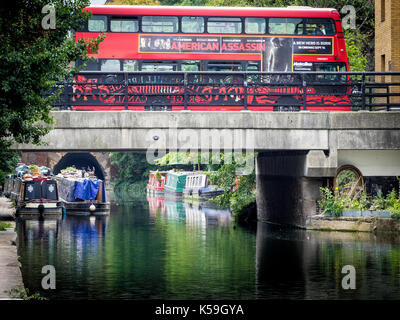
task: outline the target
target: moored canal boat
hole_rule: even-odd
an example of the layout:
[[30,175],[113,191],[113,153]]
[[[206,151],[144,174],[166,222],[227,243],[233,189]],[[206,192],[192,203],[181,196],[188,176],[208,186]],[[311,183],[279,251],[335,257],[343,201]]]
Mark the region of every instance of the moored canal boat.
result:
[[26,167],[25,171],[18,171],[17,174],[10,175],[5,185],[5,195],[14,201],[16,209],[16,215],[23,217],[47,217],[62,216],[62,204],[59,198],[57,183],[53,177],[42,174],[40,170],[38,171],[31,172]]
[[188,200],[197,201],[206,201],[219,195],[223,194],[223,189],[219,188],[215,185],[210,185],[209,179],[206,173],[195,173],[187,176],[184,189],[183,190],[183,198]]
[[56,178],[59,190],[60,198],[66,210],[66,215],[108,215],[110,212],[110,203],[106,201],[106,193],[104,181],[97,179],[93,174],[85,175],[81,170],[71,169],[68,171],[64,171],[56,176]]
[[149,174],[149,180],[147,185],[146,188],[147,195],[155,197],[158,196],[162,196],[164,193],[164,187],[167,179],[168,173],[168,171],[151,171]]
[[188,172],[179,172],[169,171],[168,174],[166,182],[164,187],[165,193],[165,197],[168,198],[173,198],[178,199],[182,198],[183,189],[184,189]]

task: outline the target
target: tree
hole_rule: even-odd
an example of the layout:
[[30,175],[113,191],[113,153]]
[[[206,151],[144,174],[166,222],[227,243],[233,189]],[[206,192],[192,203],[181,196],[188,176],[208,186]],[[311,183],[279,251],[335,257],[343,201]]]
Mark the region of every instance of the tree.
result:
[[[103,36],[87,42],[81,40],[76,43],[71,35],[71,30],[75,30],[81,26],[90,15],[90,12],[82,12],[82,9],[90,4],[89,0],[79,0],[73,1],[55,0],[51,2],[53,8],[49,8],[47,0],[15,0],[0,9],[0,150],[0,175],[10,171],[10,159],[16,159],[16,153],[9,150],[13,143],[28,143],[39,144],[42,136],[48,133],[53,122],[49,113],[51,109],[50,102],[55,101],[58,91],[48,97],[43,97],[57,82],[69,77],[77,70],[71,62],[78,59],[87,60],[90,52],[95,53]],[[55,29],[50,23],[55,20]]]

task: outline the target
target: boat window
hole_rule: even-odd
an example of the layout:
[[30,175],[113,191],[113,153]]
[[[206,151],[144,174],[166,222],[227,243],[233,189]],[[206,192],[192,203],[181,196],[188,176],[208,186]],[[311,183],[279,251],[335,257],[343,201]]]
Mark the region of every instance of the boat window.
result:
[[182,32],[185,33],[204,33],[204,18],[202,17],[182,17]]
[[106,31],[107,21],[107,17],[105,16],[97,15],[93,15],[88,21],[88,31],[91,32],[101,32]]
[[236,18],[214,17],[209,17],[208,20],[207,25],[207,29],[208,33],[227,34],[238,34],[242,32],[242,23],[240,18]]
[[245,33],[250,34],[264,34],[266,30],[266,22],[264,18],[245,18]]
[[174,33],[178,32],[178,17],[166,16],[143,16],[142,19],[142,31],[145,32],[151,32],[170,33]]
[[137,32],[139,29],[138,19],[136,17],[132,18],[126,18],[122,17],[124,18],[112,18],[110,22],[110,31],[113,32]]
[[270,30],[268,30],[270,34],[283,34],[290,35],[299,34],[303,34],[303,19],[301,18],[269,18],[268,29]]

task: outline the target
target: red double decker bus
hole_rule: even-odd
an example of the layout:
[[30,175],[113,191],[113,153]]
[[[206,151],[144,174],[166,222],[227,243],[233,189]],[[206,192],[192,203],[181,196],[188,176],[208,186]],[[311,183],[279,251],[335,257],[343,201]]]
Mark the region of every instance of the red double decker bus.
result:
[[[270,8],[185,7],[147,6],[91,6],[85,9],[91,11],[92,15],[83,29],[75,33],[76,40],[94,38],[105,31],[106,35],[94,60],[87,63],[84,72],[75,77],[78,84],[74,89],[74,110],[106,109],[153,110],[155,105],[170,110],[236,110],[291,111],[306,109],[312,111],[349,111],[350,105],[345,86],[336,89],[332,83],[343,81],[343,76],[337,73],[348,71],[348,61],[340,16],[336,9],[320,9],[305,7]],[[176,73],[183,73],[179,81],[172,74]],[[304,79],[304,72],[308,72],[308,78]],[[331,76],[325,72],[333,72]]]

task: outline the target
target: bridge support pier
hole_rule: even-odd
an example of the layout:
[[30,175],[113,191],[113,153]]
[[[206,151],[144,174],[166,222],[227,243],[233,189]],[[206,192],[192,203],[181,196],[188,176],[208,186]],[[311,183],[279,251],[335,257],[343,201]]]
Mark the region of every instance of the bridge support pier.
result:
[[257,160],[257,216],[259,221],[264,222],[305,227],[308,215],[309,216],[318,214],[318,209],[317,202],[320,198],[320,187],[325,184],[328,178],[318,177],[310,177],[304,176],[304,169],[307,163],[307,154],[303,153],[295,153],[290,153],[278,155],[274,154],[260,154]]

